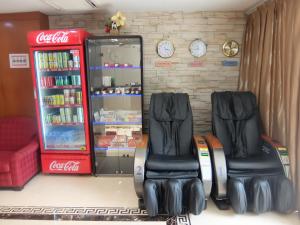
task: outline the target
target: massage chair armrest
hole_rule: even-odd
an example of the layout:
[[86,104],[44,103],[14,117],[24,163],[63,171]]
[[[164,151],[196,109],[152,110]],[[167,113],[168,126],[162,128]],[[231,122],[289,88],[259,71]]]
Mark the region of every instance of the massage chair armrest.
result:
[[196,154],[199,162],[201,175],[201,179],[203,183],[204,188],[206,197],[206,199],[208,199],[211,193],[212,183],[212,169],[210,157],[210,153],[209,153],[207,145],[203,137],[199,135],[194,135],[194,142],[196,150]]
[[205,136],[205,139],[208,145],[209,150],[212,164],[212,167],[214,175],[214,182],[213,193],[214,197],[218,200],[226,199],[227,197],[227,170],[225,154],[223,147],[223,146],[217,137],[210,133]]
[[136,193],[138,197],[139,198],[143,198],[143,186],[145,175],[145,164],[148,154],[148,136],[147,134],[143,134],[142,139],[139,141],[137,141],[136,146],[134,162],[134,185]]
[[263,146],[263,151],[270,153],[270,151],[275,152],[281,163],[283,168],[283,170],[287,178],[288,177],[289,179],[290,173],[290,165],[288,151],[286,147],[280,143],[274,140],[270,137],[264,134],[263,136],[262,134]]

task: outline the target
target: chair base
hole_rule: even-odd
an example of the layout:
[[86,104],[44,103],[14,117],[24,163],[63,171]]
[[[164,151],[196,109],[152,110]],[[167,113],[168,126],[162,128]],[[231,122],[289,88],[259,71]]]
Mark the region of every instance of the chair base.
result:
[[228,199],[218,199],[214,196],[212,195],[211,197],[213,201],[219,210],[229,210],[230,208],[230,204]]
[[142,210],[146,210],[145,204],[143,199],[141,198],[139,198],[138,201],[138,208]]

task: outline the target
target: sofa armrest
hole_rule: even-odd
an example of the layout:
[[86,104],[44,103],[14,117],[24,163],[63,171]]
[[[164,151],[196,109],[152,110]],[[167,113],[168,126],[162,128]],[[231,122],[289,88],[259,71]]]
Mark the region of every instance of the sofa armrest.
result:
[[203,183],[206,197],[208,199],[211,193],[212,185],[212,168],[211,164],[210,155],[207,144],[206,143],[203,137],[199,135],[194,135],[194,140],[195,146],[197,149],[197,154],[199,162],[201,173],[201,179]]
[[276,154],[279,159],[280,159],[285,176],[289,178],[290,176],[290,165],[288,151],[286,147],[280,143],[274,140],[270,137],[264,134],[263,136],[262,134],[262,138],[264,145],[264,151],[268,151],[273,150]]
[[36,152],[39,150],[39,145],[36,139],[37,138],[32,139],[26,146],[24,146],[20,149],[14,152],[12,160],[14,160],[18,161],[25,157],[26,157],[26,155]]
[[10,161],[12,179],[13,181],[13,185],[17,187],[21,187],[33,176],[39,171],[40,167],[39,149],[39,145],[36,138],[34,138],[27,145],[16,151],[14,153]]
[[219,200],[226,199],[227,197],[227,170],[225,154],[223,147],[223,146],[217,137],[210,133],[205,136],[205,139],[208,145],[209,150],[210,152],[212,165],[214,176],[214,192],[213,194],[215,199]]
[[134,160],[134,185],[136,193],[138,197],[139,198],[143,198],[143,186],[145,175],[145,164],[148,153],[148,135],[144,134],[143,133],[142,139],[136,143],[135,157]]

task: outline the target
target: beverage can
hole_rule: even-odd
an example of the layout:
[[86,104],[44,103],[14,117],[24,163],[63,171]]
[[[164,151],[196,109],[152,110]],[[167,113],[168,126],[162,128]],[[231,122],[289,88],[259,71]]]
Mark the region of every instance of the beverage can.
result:
[[63,68],[66,69],[68,68],[69,54],[68,52],[63,52],[62,54],[63,58],[62,56],[63,62]]
[[76,102],[77,104],[81,104],[82,102],[82,96],[81,91],[77,91],[79,92],[76,92]]
[[52,52],[49,52],[48,55],[48,60],[49,68],[52,69],[53,69],[53,56]]
[[73,60],[74,68],[80,68],[80,65],[79,56],[73,56]]
[[43,57],[43,53],[39,52],[38,51],[37,58],[38,56],[38,61],[39,69],[44,69],[44,64],[43,61],[44,63]]
[[74,66],[73,61],[74,60],[68,60],[68,65],[69,69],[73,69]]
[[49,68],[48,59],[48,53],[47,52],[43,52],[43,67],[44,69],[48,69]]
[[83,123],[84,122],[83,119],[83,111],[82,107],[78,107],[77,109],[77,113],[78,121],[79,123]]
[[64,77],[62,76],[60,76],[60,83],[62,87],[64,84]]
[[71,123],[72,121],[72,113],[70,108],[65,108],[65,112],[66,120],[67,123]]
[[57,56],[57,52],[54,52],[52,53],[53,57],[53,69],[57,69],[58,67],[58,61]]
[[59,95],[60,101],[60,105],[64,105],[64,95]]
[[57,95],[53,95],[51,96],[53,100],[53,104],[51,105],[56,106],[59,104],[58,100]]
[[50,79],[50,85],[51,87],[54,86],[54,77],[51,76]]
[[62,52],[57,52],[57,58],[58,64],[58,68],[62,69],[63,67],[63,61],[62,56]]
[[70,90],[69,89],[65,89],[64,92],[64,103],[66,104],[70,104]]
[[64,76],[64,84],[65,86],[69,85],[69,81],[68,76]]
[[75,104],[75,100],[74,96],[70,96],[69,102],[71,103],[69,104]]
[[40,77],[40,83],[41,87],[46,87],[45,82],[45,78],[44,77]]
[[76,75],[72,75],[71,78],[71,83],[72,85],[76,85]]
[[76,75],[76,85],[80,86],[81,84],[81,79],[80,75]]

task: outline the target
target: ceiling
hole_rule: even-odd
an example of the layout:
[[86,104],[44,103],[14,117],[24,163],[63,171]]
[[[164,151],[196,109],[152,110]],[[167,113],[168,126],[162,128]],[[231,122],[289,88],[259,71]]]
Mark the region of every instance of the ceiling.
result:
[[[114,12],[118,10],[126,12],[159,11],[227,11],[231,10],[238,11],[245,11],[266,0],[0,0],[0,13],[24,12],[35,11],[40,11],[46,14],[51,15],[78,13],[84,13],[92,11],[97,11]],[[92,7],[93,3],[96,8]]]

